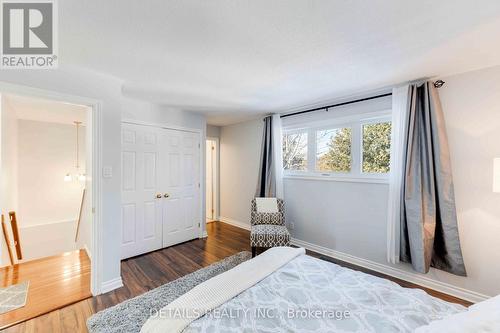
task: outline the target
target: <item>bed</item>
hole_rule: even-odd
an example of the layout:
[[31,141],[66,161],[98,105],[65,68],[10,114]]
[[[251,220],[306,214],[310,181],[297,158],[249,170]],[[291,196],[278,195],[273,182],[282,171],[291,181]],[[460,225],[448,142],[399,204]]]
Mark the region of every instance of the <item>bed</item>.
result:
[[[164,308],[162,312],[151,316],[140,332],[185,332],[189,333],[210,332],[412,332],[417,328],[461,312],[466,312],[466,308],[457,304],[449,303],[429,295],[422,290],[404,288],[393,282],[344,267],[306,255],[304,249],[276,248],[267,251],[263,254],[199,285]],[[192,310],[173,314],[172,309]]]

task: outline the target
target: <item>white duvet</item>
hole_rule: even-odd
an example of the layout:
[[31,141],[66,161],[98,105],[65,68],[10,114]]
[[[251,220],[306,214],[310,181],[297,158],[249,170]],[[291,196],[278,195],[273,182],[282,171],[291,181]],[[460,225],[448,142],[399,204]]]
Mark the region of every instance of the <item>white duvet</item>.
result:
[[306,254],[304,248],[277,247],[269,250],[254,259],[244,262],[230,270],[216,276],[198,285],[163,308],[159,312],[148,319],[141,329],[141,333],[158,333],[169,332],[176,333],[180,332],[194,320],[205,315],[209,311],[214,310],[230,300],[242,292],[250,288],[269,275],[274,273],[281,267],[300,255]]
[[403,288],[391,281],[348,269],[335,264],[305,255],[300,255],[260,282],[218,307],[211,313],[192,322],[183,332],[189,333],[202,332],[224,333],[245,332],[312,332],[316,333],[327,332],[379,332],[383,333],[400,332],[413,332],[416,328],[465,310],[462,306],[446,302],[431,296],[419,289],[411,289]]

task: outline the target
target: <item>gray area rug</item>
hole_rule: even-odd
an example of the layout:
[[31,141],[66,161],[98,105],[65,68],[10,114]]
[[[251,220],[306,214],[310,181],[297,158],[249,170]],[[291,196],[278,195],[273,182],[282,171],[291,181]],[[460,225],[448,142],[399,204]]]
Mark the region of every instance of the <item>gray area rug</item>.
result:
[[21,307],[25,306],[26,302],[29,285],[29,281],[24,281],[24,282],[17,284],[4,288],[0,288],[0,314],[17,309]]
[[185,276],[156,288],[136,297],[99,312],[92,316],[87,321],[87,326],[90,333],[131,332],[138,332],[149,317],[152,309],[159,310],[197,285],[221,273],[226,271],[251,258],[251,252],[243,251]]

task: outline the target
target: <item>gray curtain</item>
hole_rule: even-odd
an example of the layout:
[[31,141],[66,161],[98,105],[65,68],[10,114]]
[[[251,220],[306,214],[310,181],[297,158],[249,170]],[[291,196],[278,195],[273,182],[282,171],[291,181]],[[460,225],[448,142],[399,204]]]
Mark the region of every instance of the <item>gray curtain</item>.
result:
[[458,229],[449,151],[444,118],[437,90],[431,82],[409,85],[409,116],[406,137],[407,148],[404,169],[401,216],[401,237],[400,260],[411,263],[416,272],[427,273],[431,266],[460,276],[467,276],[461,250]]
[[276,197],[276,178],[273,158],[274,154],[272,126],[272,116],[264,117],[264,124],[262,142],[258,180],[256,192],[256,197]]

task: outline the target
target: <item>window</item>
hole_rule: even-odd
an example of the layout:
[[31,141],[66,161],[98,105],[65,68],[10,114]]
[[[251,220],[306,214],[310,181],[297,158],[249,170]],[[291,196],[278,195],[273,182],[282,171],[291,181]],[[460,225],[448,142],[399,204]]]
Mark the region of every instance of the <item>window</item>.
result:
[[380,182],[387,182],[390,169],[390,153],[391,133],[390,110],[372,113],[356,115],[348,115],[343,118],[334,118],[306,123],[295,122],[295,129],[292,124],[288,129],[285,122],[283,130],[283,164],[285,177],[301,177],[345,181]]
[[289,133],[285,133],[283,136],[283,140],[282,144],[283,148],[283,166],[284,170],[306,171],[307,167],[307,134],[306,130],[301,132]]
[[362,128],[362,150],[362,173],[388,173],[390,166],[390,154],[391,132],[391,122],[380,122],[378,123],[364,124]]
[[351,149],[352,133],[351,128],[344,127],[346,128],[329,129],[316,131],[316,170],[323,172],[342,172],[347,173],[351,171]]

